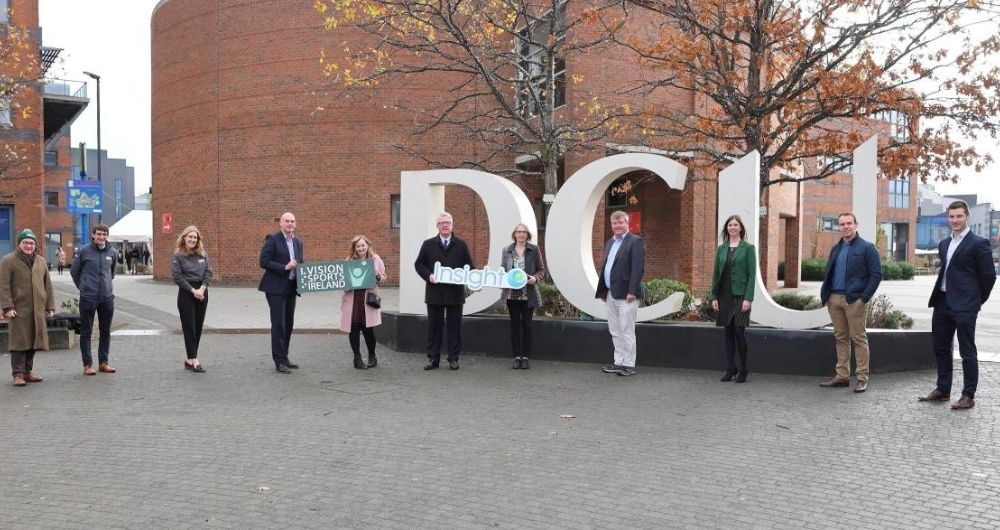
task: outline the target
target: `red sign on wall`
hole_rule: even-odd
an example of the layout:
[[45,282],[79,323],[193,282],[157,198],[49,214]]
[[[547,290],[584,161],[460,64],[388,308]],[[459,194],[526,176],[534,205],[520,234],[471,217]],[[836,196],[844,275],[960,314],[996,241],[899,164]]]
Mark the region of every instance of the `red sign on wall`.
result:
[[162,233],[168,233],[172,232],[172,214],[168,213],[162,214],[161,229]]
[[629,231],[636,234],[641,234],[641,212],[637,211],[633,211],[631,212],[627,212],[629,216]]

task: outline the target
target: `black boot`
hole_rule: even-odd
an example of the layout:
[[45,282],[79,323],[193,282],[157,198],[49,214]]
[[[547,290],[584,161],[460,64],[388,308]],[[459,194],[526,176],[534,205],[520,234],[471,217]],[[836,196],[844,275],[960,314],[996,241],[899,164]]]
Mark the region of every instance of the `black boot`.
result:
[[748,372],[747,357],[747,351],[740,351],[740,366],[738,374],[736,378],[736,383],[745,383],[747,379]]
[[353,359],[354,367],[357,369],[367,369],[366,365],[362,359],[361,354],[356,352]]
[[727,382],[732,381],[734,376],[737,374],[737,370],[735,366],[727,368],[727,369],[720,380],[722,382]]
[[378,363],[377,358],[375,352],[370,352],[368,358],[367,368],[372,368],[376,367]]

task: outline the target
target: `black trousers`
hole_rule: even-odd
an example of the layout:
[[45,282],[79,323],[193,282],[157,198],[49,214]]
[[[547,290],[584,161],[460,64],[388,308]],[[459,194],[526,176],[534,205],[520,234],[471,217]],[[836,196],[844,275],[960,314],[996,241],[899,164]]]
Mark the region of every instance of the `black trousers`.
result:
[[734,319],[724,327],[725,331],[725,349],[726,353],[727,369],[732,370],[736,370],[735,355],[737,349],[738,349],[740,361],[740,370],[746,372],[747,368],[748,347],[745,335],[745,328],[736,324]]
[[79,304],[81,323],[80,344],[83,366],[92,366],[91,341],[95,312],[98,318],[99,328],[98,362],[102,364],[107,363],[109,359],[111,324],[114,312],[114,296],[102,300],[86,297],[81,297]]
[[529,357],[532,344],[532,331],[531,326],[534,308],[529,306],[526,300],[507,300],[506,303],[510,319],[512,351],[514,357]]
[[353,353],[360,354],[360,335],[364,336],[365,341],[369,356],[374,355],[376,346],[375,336],[373,327],[365,327],[364,323],[356,322],[352,322],[349,334],[349,342]]
[[296,300],[295,281],[290,279],[287,294],[267,294],[266,296],[270,311],[272,358],[276,365],[288,363],[288,351],[294,323],[294,315]]
[[[191,292],[183,289],[178,289],[177,305],[183,333],[187,360],[198,358],[198,351],[207,309],[208,297],[207,292],[203,301],[197,300]],[[191,286],[200,289],[200,285],[195,284]]]
[[934,308],[932,318],[932,339],[937,367],[937,389],[949,394],[952,386],[953,362],[953,340],[957,332],[963,372],[963,384],[962,395],[974,398],[978,384],[978,351],[974,340],[978,313],[971,311],[955,311],[939,307],[947,302],[941,302]]
[[445,325],[447,323],[448,351],[448,361],[458,361],[461,350],[461,325],[463,305],[453,305],[427,304],[428,316],[428,345],[427,356],[432,361],[439,361]]

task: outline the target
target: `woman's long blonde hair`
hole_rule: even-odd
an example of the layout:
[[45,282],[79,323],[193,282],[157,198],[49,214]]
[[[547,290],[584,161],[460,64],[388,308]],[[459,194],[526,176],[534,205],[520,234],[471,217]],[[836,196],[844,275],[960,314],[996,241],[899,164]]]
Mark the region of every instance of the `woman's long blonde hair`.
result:
[[[356,235],[351,239],[349,256],[348,254],[347,260],[362,259],[372,259],[376,254],[369,239],[363,235]],[[363,240],[368,244],[368,250],[365,256],[356,255],[356,242]]]
[[[177,252],[185,256],[193,254],[197,254],[204,257],[206,254],[203,244],[202,236],[199,229],[194,225],[190,225],[183,230],[177,240],[176,245]],[[192,232],[196,233],[198,237],[198,241],[197,244],[192,251],[189,251],[184,240],[187,235]]]

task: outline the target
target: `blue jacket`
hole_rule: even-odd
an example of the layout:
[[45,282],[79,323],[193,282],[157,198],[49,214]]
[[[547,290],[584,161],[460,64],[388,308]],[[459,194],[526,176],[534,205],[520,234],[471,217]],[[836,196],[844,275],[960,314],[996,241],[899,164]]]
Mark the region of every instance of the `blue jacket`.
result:
[[79,253],[75,256],[70,269],[70,274],[80,293],[80,298],[103,300],[113,298],[113,288],[112,281],[114,277],[118,256],[116,249],[109,242],[102,250],[93,242],[81,248]]
[[[266,237],[260,252],[259,263],[264,272],[257,289],[267,294],[282,295],[290,295],[289,289],[298,294],[289,284],[290,271],[284,269],[291,259],[283,233],[279,231]],[[297,263],[305,263],[302,240],[297,237],[293,237],[293,244]]]
[[[963,239],[953,254],[951,265],[947,264],[947,253],[950,242],[950,237],[942,240],[939,244],[940,270],[929,303],[929,307],[936,307],[946,300],[942,308],[957,312],[969,311],[978,312],[989,297],[996,279],[990,244],[988,240],[970,232]],[[946,293],[940,291],[941,282],[947,268]]]
[[845,299],[849,304],[860,298],[865,304],[873,297],[882,279],[882,272],[880,259],[876,247],[871,243],[863,239],[859,235],[855,235],[851,242],[847,244],[842,238],[831,250],[827,265],[826,276],[822,285],[820,299],[825,306],[831,295],[834,270],[839,253],[846,249],[848,253],[848,258],[845,277],[846,289]]
[[609,239],[604,249],[604,259],[598,273],[598,283],[595,298],[604,298],[610,293],[613,299],[620,300],[625,299],[628,294],[632,294],[637,298],[642,298],[642,281],[644,273],[645,250],[644,241],[638,236],[630,232],[625,235],[610,271],[611,286],[606,285],[604,277],[604,271],[613,242],[613,238]]

